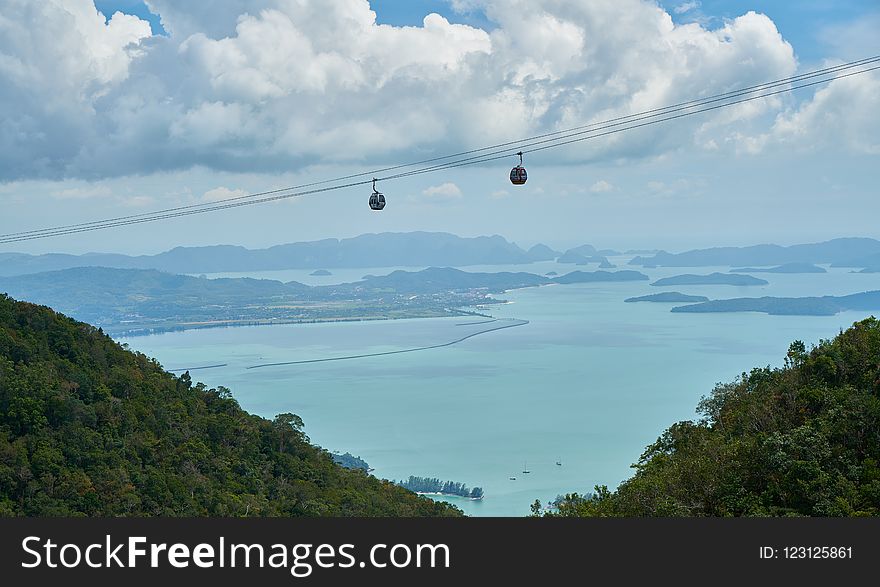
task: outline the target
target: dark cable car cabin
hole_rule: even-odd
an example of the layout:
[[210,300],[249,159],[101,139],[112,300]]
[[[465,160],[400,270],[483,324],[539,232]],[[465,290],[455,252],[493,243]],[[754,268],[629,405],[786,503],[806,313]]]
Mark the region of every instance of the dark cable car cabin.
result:
[[524,185],[527,181],[527,172],[523,165],[522,157],[523,153],[520,152],[516,154],[520,156],[520,164],[513,168],[510,173],[510,180],[512,184],[517,185]]
[[373,179],[373,192],[369,199],[369,205],[371,209],[375,211],[379,211],[383,210],[386,204],[385,196],[381,193],[376,190],[376,179]]

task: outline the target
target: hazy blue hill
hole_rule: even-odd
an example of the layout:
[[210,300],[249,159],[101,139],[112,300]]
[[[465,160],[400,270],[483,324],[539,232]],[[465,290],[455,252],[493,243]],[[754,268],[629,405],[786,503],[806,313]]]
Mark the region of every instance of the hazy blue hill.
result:
[[880,267],[880,252],[871,254],[832,263],[832,267],[854,267],[875,268]]
[[215,272],[374,267],[379,266],[463,266],[481,264],[521,264],[556,258],[558,253],[543,245],[537,245],[527,252],[500,236],[485,236],[465,239],[449,233],[412,232],[368,234],[348,239],[328,239],[279,245],[264,249],[253,250],[238,246],[224,245],[200,247],[178,247],[156,255],[138,256],[93,253],[79,256],[62,254],[31,255],[8,253],[0,255],[0,276],[20,275],[88,266],[97,266],[126,269],[153,269],[175,273],[210,273]]
[[557,258],[557,262],[564,264],[576,264],[585,265],[589,263],[589,257],[581,254],[570,251],[567,251],[561,255]]
[[650,285],[655,286],[694,285],[731,285],[735,286],[768,285],[767,281],[747,275],[716,273],[704,275],[687,274],[664,278],[659,279]]
[[599,253],[594,246],[587,244],[569,249],[564,253],[569,253],[581,255],[588,257],[597,255]]
[[614,266],[610,264],[607,258],[601,255],[595,255],[589,256],[579,253],[571,251],[568,251],[557,258],[557,262],[563,264],[574,264],[579,265],[598,264],[604,266],[604,268],[610,268]]
[[309,292],[310,287],[294,282],[285,284],[278,281],[246,278],[224,279],[205,279],[150,270],[120,269],[96,267],[85,267],[12,277],[0,278],[0,291],[35,303],[54,306],[63,312],[83,320],[102,322],[112,315],[118,316],[125,314],[168,317],[209,304],[216,306],[243,305],[284,296],[301,296]]
[[36,255],[13,253],[0,254],[0,276],[8,276],[59,270],[83,266],[98,266],[128,268],[138,268],[142,263],[142,257],[131,257],[124,255],[91,253],[83,255],[74,255],[55,253]]
[[658,302],[662,303],[673,302],[704,302],[710,299],[704,296],[692,295],[683,294],[679,292],[663,292],[661,293],[629,298],[624,300],[626,303],[643,302]]
[[715,313],[738,312],[760,312],[772,315],[796,315],[827,316],[836,314],[842,309],[831,299],[815,297],[807,298],[786,298],[763,297],[759,298],[740,298],[724,300],[714,300],[687,306],[675,307],[670,311],[680,313]]
[[319,269],[310,273],[311,276],[330,276],[333,274],[332,273],[328,271],[323,269]]
[[835,297],[835,301],[845,310],[870,311],[880,310],[880,291],[871,291],[862,293],[852,294],[847,296]]
[[561,253],[552,249],[545,245],[539,243],[530,248],[526,253],[529,260],[534,262],[541,261],[551,261],[557,258]]
[[685,306],[672,308],[672,312],[687,313],[751,312],[759,312],[775,315],[809,315],[822,316],[833,315],[846,310],[871,311],[880,311],[880,291],[873,291],[837,297],[832,296],[818,297],[787,298],[779,297],[739,298],[724,300],[716,300]]
[[736,267],[753,266],[773,266],[791,263],[832,264],[851,261],[880,253],[880,241],[869,238],[841,238],[819,243],[795,245],[786,247],[768,244],[745,247],[725,247],[694,250],[676,254],[660,252],[650,257],[637,256],[629,262],[633,265],[648,265],[673,267],[726,266]]
[[593,263],[604,264],[607,269],[610,264],[605,256],[608,254],[617,254],[617,251],[608,250],[598,251],[591,245],[587,244],[567,250],[556,259],[558,263],[585,265]]
[[827,273],[827,269],[808,263],[790,263],[782,265],[768,268],[738,268],[729,270],[733,273],[764,273],[787,274]]
[[576,271],[552,279],[553,283],[564,284],[604,282],[643,281],[651,279],[646,275],[636,271],[628,271],[630,270],[612,272],[599,270],[592,272]]
[[351,284],[346,284],[342,287],[371,291],[387,291],[401,293],[432,293],[446,291],[481,289],[493,292],[498,292],[506,290],[541,285],[550,282],[547,278],[529,273],[521,272],[514,273],[510,272],[488,273],[467,272],[453,268],[441,268],[433,267],[417,272],[398,270],[384,276],[376,276]]

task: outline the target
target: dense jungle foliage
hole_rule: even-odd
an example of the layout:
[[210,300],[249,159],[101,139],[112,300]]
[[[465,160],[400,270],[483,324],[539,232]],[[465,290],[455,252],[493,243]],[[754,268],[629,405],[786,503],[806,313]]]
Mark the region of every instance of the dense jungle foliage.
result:
[[[721,384],[698,405],[702,420],[680,422],[670,427],[639,459],[634,475],[613,492],[602,486],[589,496],[567,495],[549,515],[575,516],[880,516],[880,321],[872,318],[857,323],[831,340],[822,341],[809,351],[800,340],[791,345],[783,368],[757,368],[732,383]],[[540,502],[532,506],[536,514],[541,511]]]
[[283,413],[271,421],[244,412],[226,388],[210,389],[192,382],[188,374],[178,377],[164,371],[157,362],[124,348],[97,329],[38,306],[0,295],[0,516],[432,516],[461,515],[458,509],[414,494],[390,482],[378,480],[362,471],[346,469],[334,463],[329,453],[310,444],[299,416]]

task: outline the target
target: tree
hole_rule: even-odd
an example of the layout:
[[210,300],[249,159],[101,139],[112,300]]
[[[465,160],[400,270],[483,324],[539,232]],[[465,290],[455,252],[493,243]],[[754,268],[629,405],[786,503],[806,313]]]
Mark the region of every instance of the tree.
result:
[[128,350],[94,328],[35,305],[17,302],[0,294],[0,516],[456,516],[462,513],[451,505],[420,497],[392,484],[335,464],[327,452],[310,444],[303,431],[303,421],[295,414],[282,414],[271,421],[244,412],[226,388],[211,389],[185,375],[179,377],[164,371],[156,361]]
[[880,516],[880,372],[880,321],[872,317],[857,323],[831,340],[824,340],[808,351],[802,341],[794,341],[787,351],[783,369],[756,368],[732,382],[718,385],[698,406],[703,420],[680,422],[669,427],[643,454],[635,466],[636,472],[613,492],[599,486],[591,497],[568,494],[558,504],[556,512],[544,515],[576,516]]
[[277,415],[273,421],[273,426],[278,435],[279,441],[279,452],[284,452],[284,447],[289,438],[303,439],[304,435],[302,431],[304,427],[304,423],[300,417],[291,413],[283,413]]

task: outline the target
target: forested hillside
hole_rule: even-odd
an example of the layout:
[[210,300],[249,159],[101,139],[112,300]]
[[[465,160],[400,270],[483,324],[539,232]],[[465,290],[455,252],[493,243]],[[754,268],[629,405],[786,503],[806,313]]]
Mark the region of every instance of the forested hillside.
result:
[[613,492],[601,487],[589,498],[571,494],[559,503],[558,516],[880,516],[880,321],[872,317],[808,351],[801,341],[791,344],[783,369],[757,368],[732,383],[718,385],[698,406],[703,420],[679,422],[668,429],[638,460],[635,475]]
[[211,389],[163,371],[155,361],[124,349],[97,329],[41,307],[0,296],[0,516],[432,516],[461,514],[456,508],[424,498],[358,470],[348,470],[334,463],[329,453],[310,444],[298,416],[284,413],[271,421],[244,412],[225,388]]

